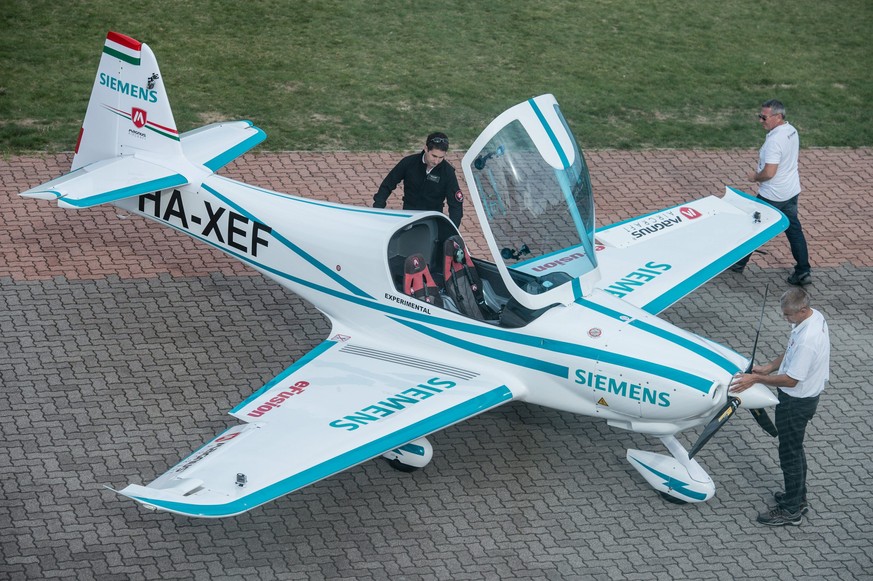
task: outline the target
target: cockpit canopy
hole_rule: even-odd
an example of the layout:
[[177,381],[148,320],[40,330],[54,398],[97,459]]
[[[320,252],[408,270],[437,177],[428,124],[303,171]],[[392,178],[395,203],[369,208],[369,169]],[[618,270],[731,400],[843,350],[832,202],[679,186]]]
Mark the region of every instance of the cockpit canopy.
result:
[[[463,159],[463,168],[470,193],[491,252],[509,292],[525,307],[535,309],[559,302],[566,304],[587,293],[599,277],[594,246],[594,205],[588,169],[583,157],[553,95],[543,95],[517,105],[497,117],[477,139]],[[510,270],[534,276],[538,284],[524,284],[529,277],[512,276]]]

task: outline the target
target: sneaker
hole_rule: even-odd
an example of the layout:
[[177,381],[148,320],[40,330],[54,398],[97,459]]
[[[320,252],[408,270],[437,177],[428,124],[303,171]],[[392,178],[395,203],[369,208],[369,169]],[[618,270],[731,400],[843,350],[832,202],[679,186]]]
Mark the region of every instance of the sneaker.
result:
[[740,264],[736,263],[729,267],[729,270],[736,273],[741,273],[744,271],[745,265]]
[[[801,502],[799,511],[801,515],[806,515],[809,511],[808,503],[805,499]],[[784,497],[784,492],[779,491],[774,493],[774,497],[777,503],[781,506],[782,504],[782,500]]]
[[777,507],[766,512],[760,513],[757,517],[757,522],[767,526],[785,526],[787,525],[798,526],[802,523],[803,517],[802,512],[790,513],[781,507]]
[[812,282],[811,274],[809,273],[799,274],[795,272],[787,278],[787,282],[792,285],[799,286],[805,286],[811,284]]

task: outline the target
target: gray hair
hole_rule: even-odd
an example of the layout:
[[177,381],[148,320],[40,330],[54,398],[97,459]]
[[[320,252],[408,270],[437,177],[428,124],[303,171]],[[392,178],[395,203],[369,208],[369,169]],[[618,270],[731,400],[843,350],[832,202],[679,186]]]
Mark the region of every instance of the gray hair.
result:
[[785,115],[785,108],[782,102],[775,99],[771,99],[764,102],[761,106],[761,108],[768,108],[771,110],[771,114],[780,114],[784,119]]
[[793,313],[799,312],[802,309],[810,307],[810,296],[803,288],[793,287],[784,292],[780,299],[780,305],[783,310]]

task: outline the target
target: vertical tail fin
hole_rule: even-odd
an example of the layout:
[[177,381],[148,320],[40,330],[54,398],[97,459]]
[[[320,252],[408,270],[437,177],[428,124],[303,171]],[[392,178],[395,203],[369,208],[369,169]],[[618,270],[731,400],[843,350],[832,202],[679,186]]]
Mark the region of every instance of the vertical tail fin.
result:
[[180,139],[155,56],[147,45],[122,34],[109,31],[104,44],[103,51],[84,121],[80,132],[71,171],[92,163],[121,156],[144,152],[161,159],[181,157],[182,151]]
[[106,38],[97,74],[75,152],[70,173],[20,193],[24,197],[58,201],[59,207],[80,208],[107,203],[163,189],[199,184],[211,174],[264,140],[266,134],[249,121],[217,123],[179,135],[154,54],[147,45],[119,33],[109,32]]

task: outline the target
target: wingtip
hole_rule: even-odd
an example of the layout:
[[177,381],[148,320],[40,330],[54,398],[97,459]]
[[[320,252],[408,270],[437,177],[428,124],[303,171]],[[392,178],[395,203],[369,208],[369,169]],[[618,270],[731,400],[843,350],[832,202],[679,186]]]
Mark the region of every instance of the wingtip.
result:
[[59,192],[52,190],[28,190],[28,191],[19,193],[19,196],[29,198],[39,199],[52,201],[58,199],[62,196]]

